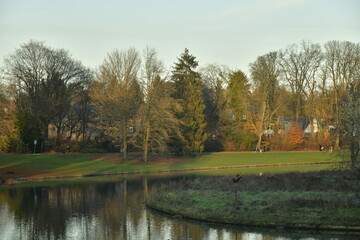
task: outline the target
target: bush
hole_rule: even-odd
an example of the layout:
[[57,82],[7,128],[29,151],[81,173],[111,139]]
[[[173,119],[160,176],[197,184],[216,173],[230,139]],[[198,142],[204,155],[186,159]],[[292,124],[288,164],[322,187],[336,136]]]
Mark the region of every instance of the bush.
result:
[[285,135],[286,143],[285,147],[288,148],[285,150],[294,150],[298,149],[302,146],[305,141],[304,136],[304,131],[302,130],[297,126],[292,126],[290,130]]
[[252,151],[254,150],[254,146],[255,146],[258,140],[256,136],[252,134],[246,134],[242,136],[241,139],[240,149],[238,150],[243,150]]
[[238,135],[230,137],[229,137],[223,141],[222,146],[223,144],[224,148],[223,150],[228,151],[253,151],[257,141],[257,137],[253,134],[249,133],[246,134]]

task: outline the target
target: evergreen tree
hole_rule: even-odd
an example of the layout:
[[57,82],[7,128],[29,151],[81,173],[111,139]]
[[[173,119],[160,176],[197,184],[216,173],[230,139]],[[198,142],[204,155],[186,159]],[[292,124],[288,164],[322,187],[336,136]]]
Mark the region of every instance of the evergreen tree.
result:
[[239,70],[234,72],[230,75],[229,85],[228,87],[229,91],[230,105],[234,112],[234,118],[236,122],[236,125],[242,125],[242,120],[244,120],[244,116],[246,113],[246,109],[248,105],[249,97],[250,89],[249,91],[250,86],[249,81],[247,77],[242,71]]
[[175,63],[172,73],[172,80],[175,86],[174,98],[178,101],[181,107],[177,112],[177,118],[181,121],[184,140],[178,142],[182,145],[176,147],[184,154],[198,153],[204,151],[204,142],[208,135],[203,131],[206,125],[204,111],[205,107],[202,95],[203,89],[200,75],[195,70],[199,63],[195,59],[195,57],[190,54],[188,49],[185,50],[178,59],[178,63]]
[[247,150],[251,149],[251,143],[246,143],[245,139],[249,139],[245,135],[245,126],[246,122],[247,108],[249,104],[250,86],[249,81],[246,75],[242,71],[238,70],[230,74],[228,89],[229,107],[230,105],[232,119],[227,125],[227,139],[231,139],[232,144],[227,143],[227,145],[234,145],[232,150],[244,150],[244,147],[241,147],[241,145],[245,145],[245,149]]

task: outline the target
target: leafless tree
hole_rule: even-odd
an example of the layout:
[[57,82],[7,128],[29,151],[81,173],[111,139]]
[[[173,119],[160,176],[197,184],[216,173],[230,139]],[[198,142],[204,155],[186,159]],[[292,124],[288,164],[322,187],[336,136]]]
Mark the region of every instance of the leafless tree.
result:
[[68,52],[62,49],[53,49],[46,46],[43,42],[31,41],[23,45],[5,60],[6,76],[10,82],[16,89],[16,97],[19,110],[32,116],[40,127],[43,137],[47,139],[49,123],[53,123],[57,128],[57,139],[61,138],[64,131],[65,124],[64,124],[70,110],[72,104],[75,104],[74,100],[78,93],[88,85],[91,80],[92,76],[91,72],[78,61],[73,59]]
[[130,134],[130,127],[134,127],[134,118],[137,111],[142,100],[142,97],[139,82],[139,71],[141,64],[141,59],[139,54],[134,48],[130,48],[123,51],[116,50],[109,54],[108,55],[101,66],[95,80],[92,85],[90,90],[94,105],[96,109],[98,126],[116,141],[120,141],[124,159],[127,160],[128,139]]
[[[220,65],[211,64],[206,66],[200,70],[201,78],[203,79],[204,89],[203,98],[204,96],[204,102],[206,106],[205,111],[207,125],[206,127],[206,131],[211,134],[213,140],[217,139],[221,140],[224,136],[225,132],[225,126],[229,121],[229,102],[227,98],[227,91],[226,91],[232,71],[226,66]],[[218,146],[220,150],[222,146]]]
[[322,59],[321,47],[317,44],[313,44],[309,42],[302,41],[300,45],[293,44],[288,47],[283,51],[281,51],[279,64],[281,68],[281,75],[285,80],[290,88],[294,96],[294,100],[295,110],[294,108],[296,123],[300,116],[304,111],[303,107],[307,99],[311,100],[314,96],[315,89],[316,85],[316,77],[317,71],[321,63]]
[[[334,113],[335,121],[338,122],[340,118],[340,114],[339,105],[341,100],[344,96],[349,91],[351,82],[356,89],[359,82],[354,80],[359,79],[360,65],[360,43],[353,43],[346,41],[341,42],[339,41],[330,41],[325,44],[325,51],[324,56],[325,60],[324,67],[324,72],[326,75],[326,79],[331,82],[332,91],[333,95],[332,100],[334,108]],[[335,146],[335,148],[339,148],[339,136],[337,136]]]
[[175,117],[173,109],[176,107],[176,102],[170,97],[171,91],[171,84],[166,81],[165,70],[162,62],[158,59],[156,50],[152,48],[146,48],[143,55],[144,61],[141,82],[144,97],[144,101],[139,110],[137,115],[140,125],[136,135],[140,138],[141,147],[143,150],[143,160],[147,163],[149,151],[167,151],[167,141],[174,135],[181,136],[179,120]]
[[340,134],[343,138],[345,143],[349,144],[350,150],[350,154],[351,168],[354,170],[359,167],[359,163],[360,139],[360,85],[359,83],[360,79],[358,79],[354,82],[349,84],[350,85],[346,93],[341,100],[339,104],[339,121],[338,130]]

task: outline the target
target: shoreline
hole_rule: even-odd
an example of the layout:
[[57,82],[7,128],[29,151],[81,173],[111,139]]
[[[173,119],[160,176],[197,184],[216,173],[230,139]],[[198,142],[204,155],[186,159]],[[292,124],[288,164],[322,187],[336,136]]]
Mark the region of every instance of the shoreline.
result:
[[148,205],[148,203],[146,203],[146,207],[152,210],[152,211],[156,211],[170,217],[181,219],[186,219],[198,221],[206,223],[210,223],[230,225],[237,226],[256,227],[267,228],[292,229],[307,230],[332,231],[355,232],[360,234],[360,226],[348,227],[350,226],[333,226],[329,225],[313,226],[304,224],[294,225],[287,225],[265,224],[244,224],[225,221],[220,221],[208,219],[198,218],[191,216],[187,216],[183,214],[175,212],[162,210],[157,208],[156,206]]

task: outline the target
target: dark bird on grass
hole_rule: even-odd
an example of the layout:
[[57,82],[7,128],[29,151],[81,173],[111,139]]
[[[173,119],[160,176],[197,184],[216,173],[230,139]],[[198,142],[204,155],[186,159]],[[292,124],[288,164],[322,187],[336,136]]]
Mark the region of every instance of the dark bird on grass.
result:
[[233,183],[238,183],[242,177],[242,175],[238,174],[237,173],[236,178],[233,177],[232,181],[233,179]]

